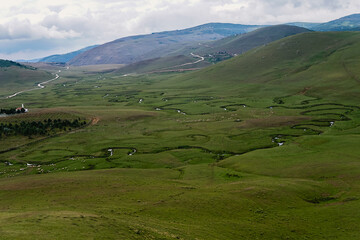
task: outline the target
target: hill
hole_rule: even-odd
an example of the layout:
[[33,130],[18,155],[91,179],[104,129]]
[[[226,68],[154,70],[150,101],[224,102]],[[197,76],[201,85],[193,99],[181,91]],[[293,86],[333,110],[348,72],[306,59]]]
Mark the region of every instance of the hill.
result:
[[[232,24],[220,23],[210,23],[195,27],[181,30],[161,32],[145,35],[134,36],[122,38],[99,46],[91,46],[71,53],[59,55],[54,55],[40,59],[27,61],[32,62],[36,61],[43,62],[65,62],[75,66],[103,64],[128,64],[150,59],[157,58],[170,55],[175,56],[184,54],[184,48],[192,47],[196,44],[214,40],[218,40],[230,36],[250,32],[263,26],[251,25]],[[315,23],[301,22],[287,23],[286,25],[296,26],[305,28],[316,31],[359,31],[360,27],[360,14],[355,14],[325,23]]]
[[[179,55],[184,55],[184,50],[197,44],[220,39],[234,35],[250,32],[261,27],[256,25],[227,24],[223,23],[210,23],[195,27],[181,30],[161,32],[145,35],[134,36],[122,38],[111,42],[75,53],[71,53],[67,56],[60,56],[56,55],[45,58],[39,61],[67,62],[71,65],[78,66],[85,65],[108,64],[129,64],[145,60],[162,57],[170,55],[174,56]],[[302,27],[317,31],[357,31],[360,25],[359,14],[354,14],[324,24],[315,23],[297,22],[286,24],[289,25]]]
[[71,52],[64,54],[57,54],[41,58],[34,59],[28,60],[20,59],[22,60],[17,60],[17,62],[30,63],[37,63],[41,62],[48,63],[66,63],[68,62],[76,56],[80,54],[97,46],[99,45],[92,45],[94,46],[89,46],[76,51]]
[[346,16],[336,20],[331,21],[326,23],[320,24],[312,28],[312,30],[319,31],[359,31],[360,25],[360,14],[355,14],[347,16]]
[[0,68],[16,67],[23,68],[28,68],[28,67],[19,63],[12,61],[8,60],[4,60],[0,59]]
[[241,54],[247,51],[256,47],[261,46],[280,39],[293,35],[306,32],[310,32],[310,30],[303,28],[295,26],[281,25],[276,25],[278,26],[273,26],[261,28],[251,32],[244,34],[227,37],[220,40],[208,43],[204,47],[194,52],[198,53],[207,54],[217,52],[227,52],[233,55]]
[[0,82],[1,86],[0,95],[4,95],[9,94],[9,95],[14,92],[25,88],[31,86],[33,86],[36,82],[40,82],[51,78],[51,74],[44,71],[39,70],[33,67],[20,64],[16,62],[5,60],[0,60]]
[[312,29],[318,25],[322,23],[318,23],[302,22],[290,22],[292,23],[288,23],[284,24],[287,25],[301,27],[309,29]]
[[94,48],[98,46],[99,45],[94,45],[92,46],[86,47],[79,50],[64,54],[61,54],[53,55],[39,59],[37,62],[43,62],[56,63],[54,62],[61,63],[66,63],[68,62],[78,55],[84,52]]
[[115,73],[126,74],[133,73],[137,73],[137,74],[141,73],[162,72],[168,72],[187,69],[190,68],[194,69],[195,68],[202,68],[211,64],[203,61],[199,62],[199,58],[195,58],[190,56],[180,55],[175,56],[169,56],[158,58],[151,59],[138,62],[130,64],[115,71]]
[[355,100],[360,93],[358,76],[360,67],[356,59],[358,59],[357,53],[360,51],[360,33],[356,32],[327,33],[313,32],[299,34],[282,39],[269,44],[252,50],[240,56],[189,75],[185,77],[187,78],[174,80],[192,85],[194,82],[206,84],[210,86],[225,85],[231,86],[232,90],[238,89],[235,86],[242,88],[244,83],[251,84],[266,84],[270,86],[277,86],[278,90],[285,88],[289,90],[298,91],[305,88],[310,88],[307,92],[320,97]]
[[[216,63],[230,58],[236,55],[241,54],[251,49],[291,35],[311,31],[307,29],[294,26],[280,25],[276,26],[264,27],[248,33],[227,37],[219,40],[203,43],[196,43],[195,45],[180,49],[176,52],[184,54],[186,55],[165,56],[167,57],[151,59],[131,64],[123,68],[119,69],[118,73],[142,73],[154,71],[169,71],[179,69],[194,69],[206,67],[213,63]],[[199,54],[198,56],[204,56],[204,61],[198,62],[199,59],[195,59],[191,57],[193,53]]]
[[199,43],[219,39],[236,34],[245,33],[259,28],[260,26],[234,24],[212,23],[187,29],[181,30],[163,32],[146,35],[133,36],[119,39],[96,47],[77,56],[68,63],[74,65],[114,64],[128,64],[144,60],[156,58],[172,54],[177,55],[176,53],[179,49]]

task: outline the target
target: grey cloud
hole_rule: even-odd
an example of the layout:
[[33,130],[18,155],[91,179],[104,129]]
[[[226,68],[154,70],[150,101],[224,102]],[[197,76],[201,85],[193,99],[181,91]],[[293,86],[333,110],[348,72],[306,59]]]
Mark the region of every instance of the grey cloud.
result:
[[49,6],[48,9],[52,12],[59,13],[66,7],[63,5],[52,5],[54,6]]
[[10,22],[5,25],[0,25],[0,39],[18,39],[31,38],[32,34],[33,34],[32,27],[29,21],[23,21],[13,20],[15,21]]
[[70,31],[72,30],[79,33],[85,33],[91,29],[90,23],[92,22],[91,19],[84,17],[72,17],[62,18],[57,14],[53,14],[45,17],[41,23],[41,25],[49,29],[53,27],[55,27],[59,30]]
[[10,37],[9,32],[7,28],[1,25],[0,26],[0,39],[9,39]]

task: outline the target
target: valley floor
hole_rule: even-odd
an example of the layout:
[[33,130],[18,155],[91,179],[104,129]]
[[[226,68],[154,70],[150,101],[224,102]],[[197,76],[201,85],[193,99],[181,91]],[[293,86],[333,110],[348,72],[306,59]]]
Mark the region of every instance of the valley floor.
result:
[[[60,77],[41,90],[21,94],[13,98],[0,100],[2,108],[25,105],[29,108],[29,113],[0,118],[0,125],[6,126],[0,140],[0,239],[237,239],[358,239],[360,233],[358,229],[360,200],[360,165],[358,144],[360,140],[360,106],[350,95],[339,99],[321,94],[308,86],[298,83],[290,87],[282,84],[243,83],[238,86],[224,82],[215,86],[198,81],[191,85],[180,80],[195,76],[181,73],[120,76],[115,74],[91,73],[75,69],[61,72]],[[22,122],[44,127],[46,131],[27,135],[11,134],[10,128],[19,131]],[[85,125],[68,125],[76,120]],[[60,125],[67,121],[67,126]]]

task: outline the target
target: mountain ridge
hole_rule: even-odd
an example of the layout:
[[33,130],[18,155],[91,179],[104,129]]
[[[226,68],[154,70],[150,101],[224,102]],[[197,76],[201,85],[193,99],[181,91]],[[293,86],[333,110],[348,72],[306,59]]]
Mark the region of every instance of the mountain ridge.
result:
[[359,31],[360,27],[360,14],[354,14],[346,16],[345,16],[335,20],[329,21],[330,22],[320,24],[314,27],[312,30],[319,31]]
[[226,24],[218,23],[210,23],[190,28],[179,30],[155,33],[144,35],[131,36],[114,40],[94,48],[77,56],[68,63],[71,65],[79,66],[83,65],[106,64],[114,63],[119,64],[128,64],[136,62],[169,55],[184,47],[193,45],[194,43],[220,39],[224,37],[239,33],[245,33],[262,27],[258,25]]
[[[203,42],[217,40],[234,35],[250,32],[259,28],[268,26],[270,25],[249,25],[241,24],[212,22],[189,28],[177,30],[157,32],[120,38],[104,44],[91,46],[72,52],[65,54],[59,54],[53,55],[39,59],[28,60],[28,62],[64,62],[74,66],[101,64],[129,64],[137,62],[170,55],[175,56],[183,54],[180,50],[192,46],[198,42]],[[325,23],[297,22],[286,23],[288,25],[302,27],[316,31],[360,31],[360,14],[353,14]]]
[[[119,69],[117,72],[125,74],[132,73],[141,73],[155,71],[169,70],[169,68],[173,70],[195,69],[202,68],[211,64],[219,62],[245,52],[251,49],[274,41],[288,36],[305,32],[310,32],[310,30],[296,26],[280,25],[264,27],[248,33],[226,37],[222,39],[193,46],[182,50],[182,55],[168,56],[146,60],[130,64],[129,65]],[[197,63],[197,61],[191,58],[194,53],[204,57],[204,58],[201,64]]]

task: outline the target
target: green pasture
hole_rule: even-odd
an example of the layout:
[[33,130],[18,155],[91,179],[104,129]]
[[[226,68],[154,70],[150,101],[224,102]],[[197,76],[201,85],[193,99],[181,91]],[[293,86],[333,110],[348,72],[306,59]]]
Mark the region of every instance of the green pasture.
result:
[[52,118],[72,119],[77,118],[86,119],[89,124],[85,127],[46,136],[16,136],[0,138],[0,233],[2,239],[262,239],[358,239],[360,233],[358,229],[360,200],[360,151],[358,147],[360,141],[359,62],[359,33],[306,33],[280,40],[214,66],[190,73],[167,73],[123,76],[116,73],[93,72],[78,68],[59,68],[61,77],[40,90],[25,93],[10,99],[0,99],[1,108],[15,107],[25,103],[30,113],[0,118],[0,122],[34,121]]

